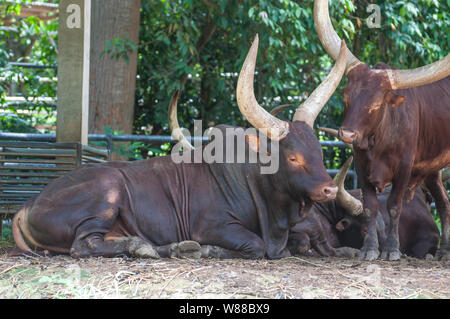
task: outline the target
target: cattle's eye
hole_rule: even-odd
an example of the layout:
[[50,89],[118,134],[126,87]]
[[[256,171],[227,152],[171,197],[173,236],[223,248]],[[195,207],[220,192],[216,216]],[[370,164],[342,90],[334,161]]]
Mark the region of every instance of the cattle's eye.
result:
[[288,156],[288,160],[292,166],[301,168],[305,168],[306,164],[306,162],[304,158],[301,154],[294,154],[296,155],[292,155]]

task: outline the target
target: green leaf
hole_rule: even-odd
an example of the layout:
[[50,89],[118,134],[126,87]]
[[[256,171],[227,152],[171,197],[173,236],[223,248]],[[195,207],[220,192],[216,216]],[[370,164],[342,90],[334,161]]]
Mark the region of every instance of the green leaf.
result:
[[401,7],[401,8],[399,12],[399,14],[402,18],[403,17],[405,16],[407,11],[407,7],[405,6]]

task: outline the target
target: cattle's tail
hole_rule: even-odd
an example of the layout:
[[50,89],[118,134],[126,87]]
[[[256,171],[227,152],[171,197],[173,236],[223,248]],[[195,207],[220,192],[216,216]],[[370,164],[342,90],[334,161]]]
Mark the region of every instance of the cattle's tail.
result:
[[33,252],[32,250],[27,244],[23,236],[23,233],[21,227],[21,226],[25,224],[23,222],[25,218],[26,220],[26,214],[28,213],[28,209],[27,205],[24,205],[15,215],[12,222],[12,232],[14,240],[19,249],[29,252]]

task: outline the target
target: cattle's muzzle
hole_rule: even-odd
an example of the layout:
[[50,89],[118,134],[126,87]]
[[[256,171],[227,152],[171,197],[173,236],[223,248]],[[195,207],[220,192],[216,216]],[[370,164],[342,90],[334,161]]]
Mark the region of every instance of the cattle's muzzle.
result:
[[312,200],[316,202],[324,202],[335,199],[338,191],[338,187],[334,185],[334,183],[331,185],[323,186],[320,188],[318,188],[318,191],[314,193],[311,197],[311,201]]
[[352,144],[353,142],[357,140],[358,134],[358,133],[344,128],[340,128],[338,134],[338,138],[342,141],[346,143]]

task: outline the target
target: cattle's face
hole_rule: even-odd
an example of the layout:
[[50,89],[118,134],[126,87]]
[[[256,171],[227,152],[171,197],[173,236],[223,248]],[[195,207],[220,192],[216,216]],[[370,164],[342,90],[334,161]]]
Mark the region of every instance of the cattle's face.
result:
[[367,232],[369,220],[366,217],[362,216],[356,216],[358,217],[347,215],[349,214],[345,214],[346,216],[337,222],[335,226],[336,230],[340,232],[349,231],[359,232],[363,238],[364,238]]
[[361,149],[367,149],[369,145],[369,138],[382,117],[387,107],[396,107],[404,102],[405,97],[398,95],[391,90],[389,79],[385,72],[379,72],[382,70],[370,69],[366,64],[361,64],[350,71],[348,75],[349,83],[343,92],[344,96],[344,119],[339,131],[339,138],[346,143],[352,143]]
[[322,202],[334,199],[338,189],[328,174],[323,164],[323,156],[321,147],[311,127],[302,121],[289,122],[289,133],[285,138],[280,141],[279,146],[280,165],[279,166],[279,176],[283,184],[287,185],[287,191],[293,199],[301,201],[306,198],[318,202]]

